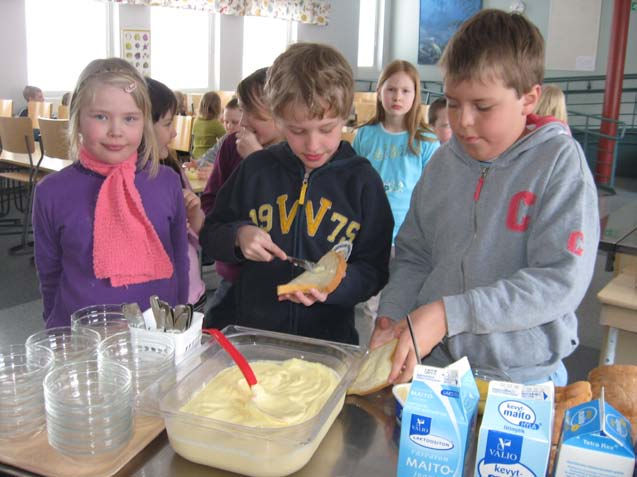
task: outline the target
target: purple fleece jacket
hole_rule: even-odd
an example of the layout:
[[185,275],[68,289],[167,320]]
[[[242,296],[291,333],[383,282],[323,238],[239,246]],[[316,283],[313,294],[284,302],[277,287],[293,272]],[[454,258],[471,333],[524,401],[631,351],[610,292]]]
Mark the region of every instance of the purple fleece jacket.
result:
[[176,173],[163,165],[156,176],[151,178],[147,170],[138,171],[134,179],[147,215],[154,227],[174,267],[172,278],[152,281],[140,284],[112,288],[108,279],[96,279],[93,267],[93,224],[96,201],[104,177],[85,169],[78,162],[58,172],[48,176],[37,185],[33,210],[33,223],[35,247],[35,258],[44,308],[43,316],[47,327],[70,325],[70,314],[80,308],[96,304],[115,304],[137,302],[142,310],[149,308],[149,297],[154,294],[174,305],[187,302],[189,263],[187,253],[187,235],[185,209],[180,181]]

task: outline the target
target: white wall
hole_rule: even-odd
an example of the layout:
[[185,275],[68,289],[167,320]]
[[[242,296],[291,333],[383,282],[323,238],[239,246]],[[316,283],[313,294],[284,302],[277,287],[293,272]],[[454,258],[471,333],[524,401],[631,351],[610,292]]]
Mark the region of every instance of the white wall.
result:
[[3,56],[2,72],[0,76],[0,96],[4,99],[13,99],[14,115],[27,105],[22,96],[22,90],[27,83],[26,38],[24,4],[24,0],[2,0],[0,4],[0,18],[2,18],[2,28],[0,28],[0,43],[4,52]]

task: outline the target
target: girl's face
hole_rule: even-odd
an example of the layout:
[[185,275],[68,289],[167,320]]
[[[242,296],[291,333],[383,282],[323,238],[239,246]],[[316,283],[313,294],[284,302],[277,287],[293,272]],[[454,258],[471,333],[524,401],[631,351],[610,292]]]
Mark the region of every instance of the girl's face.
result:
[[240,109],[236,108],[225,108],[223,115],[223,125],[227,133],[230,134],[236,132],[240,129],[240,124],[242,113]]
[[153,126],[157,141],[159,150],[160,159],[164,159],[168,157],[169,154],[168,145],[177,135],[175,127],[173,125],[173,114],[171,111],[167,111]]
[[415,97],[415,87],[414,82],[406,72],[401,71],[392,75],[384,82],[379,91],[381,102],[387,118],[397,118],[404,117],[411,109],[413,105]]
[[81,108],[79,116],[79,130],[82,139],[81,144],[95,159],[108,164],[118,164],[123,162],[136,152],[142,141],[144,130],[144,116],[131,94],[125,92],[122,88],[104,84],[98,84],[95,89],[92,101]]
[[268,146],[280,139],[281,135],[280,131],[277,128],[275,122],[266,111],[262,110],[254,111],[248,111],[244,109],[241,116],[240,127],[244,127],[255,134],[259,143],[263,146]]

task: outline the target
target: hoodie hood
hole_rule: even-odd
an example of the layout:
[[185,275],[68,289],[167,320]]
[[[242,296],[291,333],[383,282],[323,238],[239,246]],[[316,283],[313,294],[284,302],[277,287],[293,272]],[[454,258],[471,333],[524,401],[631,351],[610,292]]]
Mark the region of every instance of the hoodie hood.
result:
[[[536,147],[558,135],[571,135],[568,126],[562,122],[550,116],[540,116],[532,114],[527,117],[526,134],[518,140],[505,151],[490,162],[491,167],[504,167],[508,166],[510,162],[519,159],[522,154],[531,149]],[[451,139],[448,143],[448,146],[454,154],[469,164],[480,164],[480,162],[468,155],[455,135]]]

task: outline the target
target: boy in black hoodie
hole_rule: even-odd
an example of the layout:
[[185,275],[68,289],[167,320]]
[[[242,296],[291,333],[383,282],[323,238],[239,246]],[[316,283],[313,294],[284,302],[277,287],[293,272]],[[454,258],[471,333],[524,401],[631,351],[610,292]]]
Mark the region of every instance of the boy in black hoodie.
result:
[[[273,115],[287,141],[248,156],[222,188],[200,234],[200,241],[207,254],[218,260],[243,264],[240,277],[222,303],[208,312],[205,325],[221,328],[232,323],[253,327],[354,344],[359,342],[354,323],[354,306],[377,293],[387,282],[393,218],[380,178],[367,160],[356,155],[350,144],[341,140],[341,132],[350,111],[353,99],[353,78],[350,66],[339,52],[327,45],[296,43],[277,58],[268,72],[265,94]],[[290,280],[301,271],[284,260],[289,255],[316,261],[336,244],[343,241],[352,241],[353,247],[345,277],[337,289],[329,295],[316,290],[277,297],[276,287]]]

